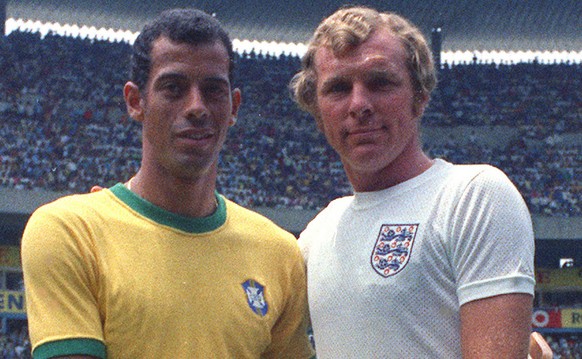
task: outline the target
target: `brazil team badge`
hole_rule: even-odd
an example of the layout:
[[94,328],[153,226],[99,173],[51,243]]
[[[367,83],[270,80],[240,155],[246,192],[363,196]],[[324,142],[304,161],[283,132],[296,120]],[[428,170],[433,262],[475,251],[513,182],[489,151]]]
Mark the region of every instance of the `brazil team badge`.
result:
[[398,273],[404,269],[409,260],[418,227],[418,224],[385,224],[380,227],[380,232],[375,243],[371,258],[371,264],[374,270],[383,277],[389,277]]
[[268,309],[268,304],[265,299],[264,292],[264,286],[257,282],[250,279],[242,283],[242,286],[246,294],[248,303],[250,308],[257,314],[261,316],[266,316]]

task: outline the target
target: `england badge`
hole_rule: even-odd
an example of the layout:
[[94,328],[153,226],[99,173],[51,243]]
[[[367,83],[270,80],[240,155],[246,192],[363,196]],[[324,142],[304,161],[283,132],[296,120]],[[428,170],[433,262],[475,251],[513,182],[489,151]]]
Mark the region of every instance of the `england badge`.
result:
[[261,316],[266,316],[268,309],[268,305],[265,299],[264,292],[264,286],[257,282],[250,279],[242,283],[242,286],[246,294],[249,307],[257,314]]
[[390,277],[402,271],[410,259],[411,252],[418,227],[418,224],[385,224],[381,226],[379,234],[375,243],[371,258],[371,264],[374,270],[383,277]]

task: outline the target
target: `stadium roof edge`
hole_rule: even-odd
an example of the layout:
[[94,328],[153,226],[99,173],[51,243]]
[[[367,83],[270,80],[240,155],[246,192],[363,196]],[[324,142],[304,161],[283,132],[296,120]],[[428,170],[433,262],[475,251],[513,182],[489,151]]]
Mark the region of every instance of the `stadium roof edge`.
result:
[[[483,63],[510,64],[536,61],[540,63],[571,63],[578,64],[582,63],[582,51],[538,51],[526,50],[513,51],[495,50],[490,51],[472,50],[462,51],[443,51],[441,57],[443,63],[469,63],[476,61]],[[17,31],[38,33],[42,38],[50,33],[59,35],[100,40],[114,42],[123,42],[132,43],[139,33],[128,30],[107,28],[83,25],[71,24],[62,24],[54,22],[46,22],[9,18],[6,22],[6,35]],[[290,43],[262,40],[233,39],[233,46],[239,54],[252,52],[278,56],[282,54],[294,56],[302,56],[306,50],[306,43]]]

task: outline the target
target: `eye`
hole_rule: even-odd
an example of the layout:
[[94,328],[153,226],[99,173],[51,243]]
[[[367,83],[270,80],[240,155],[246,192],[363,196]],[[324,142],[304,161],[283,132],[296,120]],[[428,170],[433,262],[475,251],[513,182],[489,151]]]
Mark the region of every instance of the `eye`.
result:
[[377,90],[375,91],[384,90],[393,87],[396,85],[394,81],[385,76],[373,76],[368,82],[368,87],[372,90]]
[[332,82],[324,86],[323,91],[321,91],[325,94],[339,94],[346,93],[350,92],[352,87],[350,82],[345,81],[335,81],[337,82]]
[[203,87],[203,89],[204,95],[209,99],[221,99],[225,96],[228,95],[229,91],[228,85],[227,85],[223,83],[210,83]]
[[172,82],[168,82],[161,84],[160,88],[165,95],[172,98],[176,98],[180,97],[183,92],[183,88],[182,87],[179,83],[171,81]]

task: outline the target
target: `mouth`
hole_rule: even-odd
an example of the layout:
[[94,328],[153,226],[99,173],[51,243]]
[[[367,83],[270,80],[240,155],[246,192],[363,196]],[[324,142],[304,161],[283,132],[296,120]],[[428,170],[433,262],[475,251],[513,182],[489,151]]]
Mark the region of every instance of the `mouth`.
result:
[[349,134],[352,135],[366,134],[373,133],[380,131],[383,128],[360,128],[358,129],[357,129],[349,131]]
[[185,134],[182,134],[177,137],[187,139],[194,140],[202,140],[207,139],[212,137],[212,134],[206,133],[189,133]]
[[181,143],[192,146],[193,145],[202,145],[208,143],[214,136],[214,132],[207,130],[201,130],[197,129],[195,130],[185,130],[181,131],[176,134],[176,138],[180,144]]
[[357,142],[369,142],[374,140],[384,132],[386,128],[380,127],[376,128],[361,128],[350,130],[345,132],[345,137]]

